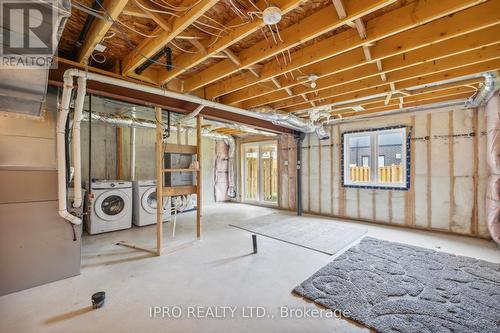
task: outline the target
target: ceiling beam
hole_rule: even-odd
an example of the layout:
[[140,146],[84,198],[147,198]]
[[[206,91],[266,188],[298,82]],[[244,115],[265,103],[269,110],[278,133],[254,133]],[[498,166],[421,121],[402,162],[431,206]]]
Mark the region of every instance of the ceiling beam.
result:
[[[465,100],[471,96],[471,92],[467,92],[458,94],[450,95],[417,101],[414,102],[404,103],[403,107],[405,108],[423,106],[429,106],[433,104],[456,100]],[[400,106],[398,102],[398,104],[373,108],[360,111],[346,111],[332,114],[343,119],[352,117],[357,116],[367,115],[367,116],[379,113],[398,110],[402,108]]]
[[[108,20],[95,19],[92,24],[86,36],[83,44],[79,51],[77,59],[78,59],[78,62],[87,64],[90,56],[92,55],[97,44],[99,43],[109,30],[113,24],[113,21],[117,19],[124,9],[128,2],[128,0],[106,0],[102,6],[106,11]],[[100,7],[99,10],[103,10]]]
[[[406,91],[411,91],[411,96],[425,93],[430,92],[435,92],[452,88],[461,87],[465,85],[474,85],[478,86],[479,84],[484,82],[484,77],[479,77],[477,78],[468,79],[457,81],[451,82],[444,84],[422,88],[408,90]],[[336,105],[332,114],[335,114],[343,112],[342,110],[350,109],[358,107],[364,108],[379,107],[384,106],[385,97],[377,97],[355,102],[345,103],[340,105]]]
[[[182,74],[187,70],[216,55],[233,44],[238,42],[255,32],[265,25],[263,21],[259,19],[255,20],[243,25],[240,18],[235,18],[225,25],[233,28],[228,30],[227,33],[218,38],[214,36],[202,42],[204,46],[207,50],[207,54],[191,54],[185,53],[173,59],[176,67],[169,71],[160,71],[160,82],[163,83],[167,82]],[[305,0],[277,0],[272,3],[281,9],[283,15],[285,15],[302,4]],[[262,0],[256,3],[257,7],[263,10],[267,7],[267,0]]]
[[187,11],[181,16],[172,21],[170,31],[165,31],[160,25],[153,31],[152,35],[158,35],[158,37],[151,39],[146,38],[129,54],[123,60],[122,74],[127,75],[128,74],[142,64],[148,58],[153,56],[161,50],[178,35],[182,33],[186,28],[199,18],[214,5],[219,1],[217,0],[202,0],[194,2],[192,1],[182,3],[183,6],[189,6],[196,2],[196,5]]
[[[495,59],[464,66],[442,71],[435,73],[408,78],[395,83],[396,90],[402,90],[421,85],[457,78],[468,75],[481,73],[489,71],[498,70],[500,67],[500,58]],[[324,106],[341,103],[360,98],[368,98],[371,96],[391,91],[390,86],[386,84],[382,86],[371,87],[337,96],[323,99],[322,101],[317,103],[318,106]],[[297,112],[310,108],[303,104],[282,109],[283,111],[290,112]]]
[[[284,67],[274,59],[264,65],[259,80],[249,75],[236,75],[206,87],[205,91],[207,98],[214,98],[237,90],[242,89],[269,79],[321,61],[368,44],[372,44],[380,40],[431,21],[465,9],[482,2],[482,0],[453,0],[425,1],[421,0],[382,15],[365,23],[368,34],[367,40],[360,40],[356,31],[348,30],[303,48],[292,54],[292,63]],[[499,9],[500,3],[493,1],[486,4],[494,4],[488,8]],[[476,17],[475,22],[482,19]],[[372,49],[372,57],[376,56]]]
[[241,62],[238,57],[238,56],[233,53],[230,49],[226,49],[222,51],[233,63],[237,68],[240,68],[241,66]]
[[148,10],[148,7],[152,9],[150,5],[143,0],[134,0],[134,2],[140,10],[141,10],[160,27],[165,31],[169,33],[172,29],[172,25],[168,22],[168,20],[158,13],[150,10]]
[[[283,41],[276,44],[270,44],[267,40],[263,40],[238,53],[243,68],[247,67],[279,54],[282,52],[320,36],[325,33],[344,25],[346,21],[351,21],[377,10],[391,3],[395,2],[395,0],[350,0],[345,3],[347,14],[349,15],[342,19],[336,18],[336,11],[333,5],[328,6],[308,16],[297,23],[281,31],[280,35]],[[190,77],[185,80],[185,88],[187,92],[190,92],[232,74],[237,72],[230,60],[224,60]]]
[[[477,38],[485,38],[485,44],[476,44],[478,40],[474,38],[480,34],[475,33],[470,36],[465,35],[449,41],[430,46],[407,53],[404,57],[398,56],[387,58],[382,62],[386,78],[385,82],[379,78],[380,73],[376,64],[371,63],[329,76],[324,77],[316,81],[320,88],[316,89],[317,92],[316,99],[320,99],[333,94],[340,94],[344,89],[348,91],[360,81],[376,86],[392,82],[390,78],[394,78],[393,71],[400,71],[406,68],[406,75],[412,73],[418,75],[417,69],[425,70],[425,68],[431,68],[435,70],[440,67],[450,67],[454,64],[460,64],[472,61],[472,57],[483,54],[490,58],[495,55],[500,53],[500,35],[494,34],[482,34]],[[274,102],[272,105],[279,108],[284,105],[291,106],[301,102],[299,98],[293,97]],[[297,93],[307,92],[297,86]],[[249,107],[244,102],[244,107]],[[487,50],[482,50],[485,46]],[[421,67],[412,67],[417,65]],[[480,61],[485,59],[477,59]]]
[[[369,49],[373,62],[427,46],[482,29],[496,25],[500,22],[500,11],[493,11],[499,5],[489,2],[431,22],[378,41]],[[360,47],[322,61],[306,66],[301,69],[304,73],[314,73],[320,77],[330,75],[353,68],[366,65],[366,59]],[[288,97],[281,92],[273,90],[261,85],[254,85],[242,90],[237,91],[222,97],[220,101],[226,104],[234,105],[239,102],[249,100],[245,105],[251,105],[262,102],[266,103]],[[289,87],[299,84],[294,81],[288,81],[282,80],[282,87]]]

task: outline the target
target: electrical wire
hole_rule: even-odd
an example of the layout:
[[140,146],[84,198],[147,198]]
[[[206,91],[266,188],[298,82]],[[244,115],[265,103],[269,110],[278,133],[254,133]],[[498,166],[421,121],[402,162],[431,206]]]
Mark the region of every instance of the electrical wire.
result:
[[[91,54],[91,58],[96,62],[100,64],[105,63],[107,59],[106,60],[106,56],[102,53],[96,52],[98,53],[95,53]],[[97,56],[101,56],[103,58],[101,59],[100,60],[95,57]]]
[[178,14],[166,11],[156,9],[147,7],[142,4],[138,1],[134,1],[136,5],[137,5],[143,9],[147,11],[152,12],[164,14],[171,15],[176,17],[180,17]]
[[196,54],[200,52],[198,51],[196,52],[184,49],[181,47],[177,45],[172,41],[170,41],[170,44],[181,51],[187,53]]
[[284,41],[281,36],[279,30],[279,28],[277,24],[273,25],[275,26],[277,35],[278,35],[279,40],[283,43],[284,43]]
[[256,5],[252,0],[248,0],[248,1],[257,11],[262,13],[261,9],[258,7]]
[[82,3],[77,1],[73,1],[73,6],[74,4],[75,3],[82,7],[86,9],[97,13],[104,14],[105,12],[101,10],[97,10],[93,8],[87,6]]
[[[200,0],[199,0],[187,7],[177,7],[173,5],[170,4],[164,0],[161,0],[164,4],[173,10],[178,11],[187,11],[191,9],[197,5],[202,1]],[[154,0],[149,0],[152,2],[158,5],[163,7],[163,6]]]
[[158,35],[149,35],[141,32],[131,27],[117,19],[113,21],[116,22],[125,27],[133,32],[138,34],[146,38],[155,38],[160,36]]

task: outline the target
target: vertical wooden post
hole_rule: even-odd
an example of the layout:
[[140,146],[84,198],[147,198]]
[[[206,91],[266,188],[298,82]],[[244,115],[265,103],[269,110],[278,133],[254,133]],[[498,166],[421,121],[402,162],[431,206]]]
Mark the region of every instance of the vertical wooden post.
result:
[[117,158],[117,162],[116,179],[121,180],[123,180],[123,130],[121,127],[117,127],[116,130],[116,134]]
[[198,162],[197,181],[197,204],[196,227],[196,235],[198,239],[201,237],[201,229],[202,207],[202,172],[201,174],[202,166],[202,125],[203,117],[200,115],[197,116],[196,129],[197,137],[196,141],[197,145],[197,158]]
[[162,126],[162,111],[160,107],[155,107],[156,117],[157,121],[156,132],[156,163],[157,185],[157,249],[156,253],[159,257],[161,254],[163,239],[163,226],[162,222],[163,204],[163,149]]

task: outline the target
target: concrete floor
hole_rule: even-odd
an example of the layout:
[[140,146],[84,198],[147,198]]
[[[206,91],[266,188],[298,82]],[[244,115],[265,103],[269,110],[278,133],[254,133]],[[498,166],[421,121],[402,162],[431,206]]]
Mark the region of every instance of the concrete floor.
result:
[[[250,233],[228,226],[229,223],[239,223],[249,218],[272,213],[274,209],[240,204],[217,204],[205,208],[203,239],[196,242],[194,235],[194,213],[187,213],[178,219],[177,236],[172,240],[169,225],[165,225],[165,256],[153,257],[147,253],[115,245],[120,239],[145,247],[154,247],[155,226],[131,229],[119,232],[84,237],[81,275],[9,295],[0,297],[0,332],[249,332],[367,332],[368,330],[348,320],[325,319],[280,319],[279,307],[286,306],[293,308],[317,308],[315,305],[291,294],[294,287],[334,258],[328,255],[264,237],[259,237],[259,254],[251,255],[252,246]],[[478,258],[500,263],[500,250],[491,242],[482,240],[400,228],[331,220],[358,228],[366,228],[371,236]],[[214,318],[188,319],[188,306],[238,306],[235,318],[218,319]],[[182,306],[182,318],[150,318],[151,306]],[[98,310],[90,310],[90,296],[101,289],[107,292],[106,306]],[[242,318],[242,311],[250,312],[249,306],[263,306],[273,318]]]

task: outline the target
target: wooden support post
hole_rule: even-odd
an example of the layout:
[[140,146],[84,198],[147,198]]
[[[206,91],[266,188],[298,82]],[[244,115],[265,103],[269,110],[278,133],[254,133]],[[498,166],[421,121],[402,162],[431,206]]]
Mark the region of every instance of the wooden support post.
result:
[[116,141],[117,151],[116,149],[117,162],[116,179],[121,180],[123,180],[123,130],[121,127],[117,127],[116,130]]
[[197,181],[197,186],[196,190],[197,198],[197,204],[196,227],[196,233],[198,240],[201,236],[201,223],[202,213],[201,215],[202,209],[202,172],[201,174],[202,166],[202,128],[203,116],[198,115],[196,124],[197,142],[197,158],[198,162]]
[[163,243],[163,224],[162,222],[163,204],[163,150],[162,121],[162,109],[159,107],[155,107],[156,117],[157,122],[156,131],[156,163],[157,185],[157,192],[156,190],[157,198],[157,249],[156,254],[160,257]]

